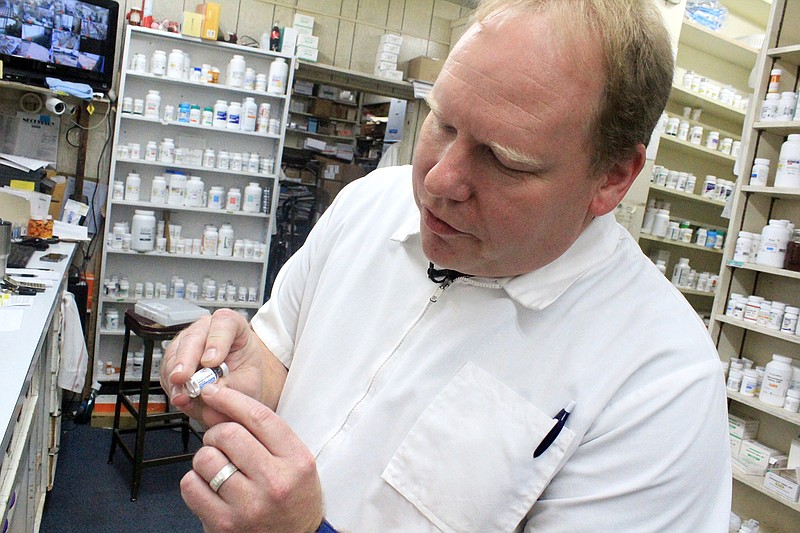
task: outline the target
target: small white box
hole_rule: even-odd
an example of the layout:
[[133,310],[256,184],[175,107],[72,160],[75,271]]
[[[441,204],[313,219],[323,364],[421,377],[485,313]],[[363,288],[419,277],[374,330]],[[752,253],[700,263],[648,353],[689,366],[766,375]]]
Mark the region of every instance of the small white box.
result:
[[140,300],[135,304],[134,311],[138,314],[164,326],[169,326],[193,322],[203,316],[211,314],[208,310],[183,299],[153,299],[149,300]]
[[800,467],[800,437],[799,437],[792,440],[788,456],[787,465],[788,468],[795,468]]
[[298,37],[298,33],[296,29],[289,27],[285,27],[281,35],[281,53],[290,56],[295,55]]
[[800,485],[797,481],[800,476],[798,469],[792,468],[769,470],[766,474],[763,485],[765,489],[769,490],[792,502],[797,502],[800,497]]
[[307,35],[298,35],[297,42],[297,46],[302,46],[304,47],[317,49],[318,47],[319,37],[311,35]]
[[389,43],[394,44],[398,46],[402,45],[402,36],[397,34],[385,33],[380,38],[380,42],[381,44],[385,43]]
[[383,52],[379,51],[376,55],[376,64],[382,62],[390,62],[397,66],[398,58],[398,54],[394,53],[387,52]]
[[729,434],[743,440],[750,439],[756,436],[759,425],[759,421],[755,419],[748,419],[736,416],[737,415],[728,414],[729,430]]
[[380,61],[375,64],[375,71],[388,71],[397,70],[397,64],[393,62],[387,61]]
[[376,73],[379,77],[381,77],[396,81],[403,81],[403,71],[397,70],[383,70]]
[[318,51],[316,48],[312,48],[303,46],[298,46],[296,49],[296,58],[301,59],[308,61],[316,62],[318,57]]
[[380,43],[378,51],[380,53],[392,53],[398,55],[400,51],[401,46],[398,44],[390,43]]
[[312,35],[314,31],[310,28],[302,26],[293,26],[293,29],[297,31],[298,35]]
[[326,149],[327,144],[323,141],[309,137],[307,137],[304,142],[304,148],[322,151]]
[[305,95],[309,95],[309,96],[313,95],[314,83],[309,81],[301,80],[295,80],[294,87],[294,92],[300,94]]
[[741,449],[742,439],[729,434],[729,438],[731,450],[731,456],[734,458],[738,457]]
[[773,466],[782,466],[779,461],[777,465],[772,459],[782,455],[779,451],[762,444],[754,440],[744,440],[742,444],[739,454],[737,458],[739,462],[745,464],[747,473],[763,475],[767,469]]
[[314,23],[315,20],[313,16],[306,15],[299,13],[295,13],[293,20],[293,26],[298,27],[304,27],[308,28],[313,29]]

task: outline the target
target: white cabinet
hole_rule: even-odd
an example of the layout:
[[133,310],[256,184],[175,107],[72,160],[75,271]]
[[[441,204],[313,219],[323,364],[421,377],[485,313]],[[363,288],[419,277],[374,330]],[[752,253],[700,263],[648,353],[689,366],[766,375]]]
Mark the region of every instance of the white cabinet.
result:
[[[157,221],[164,223],[164,233],[155,236],[153,252],[128,251],[125,239],[106,238],[103,249],[95,344],[95,361],[111,362],[112,369],[119,366],[124,328],[121,319],[117,329],[109,329],[106,317],[111,309],[117,310],[120,316],[141,297],[147,297],[151,286],[155,297],[163,286],[170,293],[174,280],[181,279],[186,297],[207,308],[232,307],[252,315],[264,300],[271,224],[277,203],[277,173],[280,168],[289,104],[289,95],[226,85],[226,69],[234,55],[241,55],[250,74],[268,74],[272,62],[280,57],[290,65],[285,87],[291,87],[295,59],[265,50],[218,43],[135,27],[126,28],[119,97],[105,225],[107,235],[112,234],[116,223],[128,223],[129,233],[136,210],[153,211]],[[201,178],[206,196],[213,187],[222,187],[224,198],[231,189],[238,189],[243,203],[249,183],[257,183],[263,192],[258,213],[211,207],[205,198],[193,202],[180,199],[176,187],[167,194],[177,194],[169,202],[156,204],[150,196],[154,177],[164,176],[168,186],[175,175],[175,183],[189,177]],[[246,98],[253,98],[259,114],[257,131],[204,125],[202,113],[219,101],[244,103]],[[211,240],[203,238],[208,224],[219,231],[224,223],[233,227],[236,254],[230,256],[197,252]],[[125,184],[130,174],[139,174],[139,198],[131,194],[114,195],[114,182]],[[148,142],[160,148],[165,138],[174,143],[174,160],[159,152],[155,158],[146,156]],[[148,91],[156,90],[161,101],[157,117],[139,111],[146,105]],[[167,76],[153,71],[153,55],[158,49],[167,57]],[[105,290],[105,280],[127,279],[127,295]],[[198,81],[201,72],[219,70],[217,84]],[[95,365],[95,377],[102,381],[114,381],[118,378]],[[183,70],[173,60],[173,50],[180,50],[185,56]],[[170,226],[180,226],[180,238],[169,234]],[[219,162],[221,151],[227,152],[228,167]],[[235,166],[236,154],[243,158],[243,167]],[[202,289],[211,287],[209,281],[215,282],[214,294]],[[174,108],[171,116],[164,117],[167,106]],[[247,166],[255,153],[255,166]],[[206,159],[212,149],[215,161]]]
[[[726,305],[732,293],[761,296],[770,301],[779,301],[792,306],[800,306],[800,272],[747,262],[733,262],[734,246],[739,231],[759,233],[769,219],[787,219],[800,226],[800,190],[777,189],[773,186],[780,148],[788,134],[800,133],[800,121],[784,122],[760,122],[758,113],[750,113],[746,124],[739,182],[734,195],[729,241],[725,249],[719,292],[714,302],[711,333],[723,361],[744,357],[753,360],[756,367],[766,365],[775,353],[793,357],[795,366],[800,366],[800,336],[775,330],[760,324],[726,315]],[[759,57],[756,72],[758,83],[755,96],[756,106],[763,100],[767,92],[770,72],[774,68],[781,68],[784,74],[780,84],[780,91],[797,91],[800,62],[800,0],[774,0],[767,31],[766,48]],[[733,510],[741,515],[754,518],[761,522],[761,532],[796,532],[800,521],[800,504],[787,500],[763,487],[764,477],[759,475],[746,475],[734,469],[734,486]],[[756,440],[776,449],[787,453],[792,439],[800,435],[800,415],[733,391],[728,391],[729,411],[733,414],[760,420]],[[767,187],[749,186],[749,173],[755,158],[766,158],[772,161]]]
[[[739,103],[751,97],[747,83],[750,71],[756,62],[758,50],[731,36],[760,32],[767,23],[764,11],[754,11],[756,2],[745,3],[722,0],[730,10],[726,23],[719,32],[711,31],[688,19],[683,20],[678,46],[676,74],[666,109],[667,116],[683,123],[684,128],[700,127],[703,131],[699,144],[693,144],[689,138],[663,133],[659,135],[655,164],[671,171],[693,174],[696,178],[694,187],[689,190],[676,190],[674,182],[668,187],[658,179],[649,185],[648,201],[656,200],[660,205],[669,207],[670,220],[692,230],[691,240],[687,243],[679,239],[657,237],[642,231],[639,237],[640,247],[653,259],[665,259],[667,276],[671,277],[674,266],[681,257],[689,258],[691,266],[697,273],[691,285],[677,286],[701,315],[710,315],[714,294],[712,286],[696,283],[703,271],[716,276],[721,266],[722,251],[711,243],[697,243],[699,229],[723,234],[727,232],[728,220],[721,217],[726,202],[718,197],[704,198],[704,184],[706,176],[711,175],[731,183],[729,191],[736,180],[734,172],[736,156],[706,146],[709,132],[718,132],[720,140],[727,138],[740,144],[748,106]],[[696,82],[684,84],[684,76],[690,70]],[[706,80],[716,86],[709,89],[701,87],[700,80]]]

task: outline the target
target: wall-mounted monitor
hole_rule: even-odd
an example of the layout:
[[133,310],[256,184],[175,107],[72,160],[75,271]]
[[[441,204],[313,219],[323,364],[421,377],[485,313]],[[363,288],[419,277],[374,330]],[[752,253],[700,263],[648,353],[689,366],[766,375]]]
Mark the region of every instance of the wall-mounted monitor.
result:
[[3,79],[38,85],[45,85],[45,77],[54,77],[65,81],[86,83],[96,91],[105,92],[112,85],[119,4],[112,0],[0,0],[0,58],[3,62]]

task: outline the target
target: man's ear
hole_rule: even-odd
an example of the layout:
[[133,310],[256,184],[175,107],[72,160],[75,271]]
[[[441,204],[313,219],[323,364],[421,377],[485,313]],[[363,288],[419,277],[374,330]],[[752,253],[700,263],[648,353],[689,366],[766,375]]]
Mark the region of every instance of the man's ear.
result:
[[616,162],[601,176],[597,178],[601,182],[590,205],[590,212],[595,217],[604,215],[614,210],[625,195],[644,166],[646,149],[643,144],[639,144],[629,159]]

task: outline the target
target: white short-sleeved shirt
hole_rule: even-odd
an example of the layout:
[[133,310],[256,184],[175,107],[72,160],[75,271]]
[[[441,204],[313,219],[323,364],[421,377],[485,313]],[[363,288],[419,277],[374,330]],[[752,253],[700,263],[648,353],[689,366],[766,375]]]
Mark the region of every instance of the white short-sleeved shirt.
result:
[[[693,310],[610,215],[595,219],[568,251],[551,264],[525,275],[504,279],[460,278],[435,298],[438,287],[425,276],[428,263],[420,247],[418,211],[412,199],[410,166],[379,170],[347,187],[316,225],[304,247],[284,266],[270,299],[252,321],[253,329],[290,370],[277,410],[317,457],[328,520],[337,528],[352,532],[395,531],[499,532],[503,531],[560,532],[727,532],[730,505],[731,477],[723,374],[711,339]],[[536,459],[532,454],[554,423],[553,417],[572,400],[577,404],[555,443]]]

